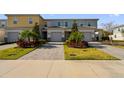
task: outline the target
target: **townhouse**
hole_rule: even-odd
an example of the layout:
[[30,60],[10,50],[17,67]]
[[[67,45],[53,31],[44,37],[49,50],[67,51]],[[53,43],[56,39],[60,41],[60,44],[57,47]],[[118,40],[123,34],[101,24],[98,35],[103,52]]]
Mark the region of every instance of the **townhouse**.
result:
[[37,23],[39,24],[39,29],[41,36],[43,39],[47,39],[49,41],[65,41],[69,36],[71,32],[72,24],[73,26],[74,20],[75,20],[78,26],[79,31],[84,33],[84,40],[87,41],[91,41],[95,40],[95,33],[97,30],[97,25],[98,19],[45,19],[40,16],[41,15],[35,14],[25,14],[27,15],[21,14],[6,14],[7,18],[7,26],[6,30],[7,34],[7,41],[10,42],[14,42],[18,40],[19,38],[19,34],[22,30],[27,29],[31,30],[34,26],[36,22]]
[[4,42],[5,37],[6,33],[7,20],[3,19],[5,20],[1,19],[3,20],[0,20],[0,42]]
[[113,40],[124,40],[124,25],[120,25],[115,27],[114,27],[112,31],[113,34],[108,36]]

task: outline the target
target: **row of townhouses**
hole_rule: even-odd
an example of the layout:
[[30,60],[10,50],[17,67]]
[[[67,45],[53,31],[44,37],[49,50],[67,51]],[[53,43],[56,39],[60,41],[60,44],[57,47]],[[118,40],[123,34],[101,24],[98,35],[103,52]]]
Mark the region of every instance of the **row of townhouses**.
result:
[[84,40],[87,41],[91,41],[95,40],[95,33],[97,30],[97,25],[98,19],[48,19],[44,19],[41,15],[35,14],[28,14],[24,15],[18,14],[6,14],[7,18],[7,20],[0,20],[0,28],[6,29],[5,30],[6,34],[5,35],[5,40],[8,42],[13,42],[17,41],[19,37],[19,33],[23,30],[27,29],[31,30],[34,26],[36,22],[37,23],[39,24],[39,29],[41,36],[43,39],[47,39],[49,41],[63,41],[67,39],[71,32],[71,29],[74,22],[74,20],[76,20],[76,22],[78,26],[79,31],[84,33]]

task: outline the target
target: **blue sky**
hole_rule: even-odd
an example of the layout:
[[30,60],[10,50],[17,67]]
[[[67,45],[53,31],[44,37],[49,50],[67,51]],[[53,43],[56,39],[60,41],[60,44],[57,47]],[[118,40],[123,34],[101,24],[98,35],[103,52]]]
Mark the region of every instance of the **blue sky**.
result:
[[[91,18],[89,19],[93,18],[97,18],[100,20],[98,22],[99,28],[102,23],[107,23],[112,21],[113,22],[116,24],[124,24],[124,14],[43,14],[41,15],[44,19],[57,18],[55,19],[60,18],[60,19],[69,18],[76,18],[74,19],[83,18]],[[0,19],[6,19],[6,16],[5,16],[1,14],[0,15]]]

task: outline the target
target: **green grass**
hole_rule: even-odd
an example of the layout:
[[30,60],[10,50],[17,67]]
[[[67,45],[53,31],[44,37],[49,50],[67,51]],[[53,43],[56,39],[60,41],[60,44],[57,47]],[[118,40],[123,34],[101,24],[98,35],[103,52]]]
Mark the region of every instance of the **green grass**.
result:
[[119,45],[117,46],[112,46],[115,47],[124,49],[124,46]]
[[23,48],[16,47],[12,48],[9,48],[4,50],[0,50],[0,59],[5,60],[14,60],[19,58],[30,52],[34,50],[36,48]]
[[116,60],[118,59],[114,57],[101,51],[96,49],[97,48],[70,48],[66,45],[64,45],[64,52],[65,56],[64,54],[66,60]]
[[124,40],[111,40],[114,42],[124,42]]

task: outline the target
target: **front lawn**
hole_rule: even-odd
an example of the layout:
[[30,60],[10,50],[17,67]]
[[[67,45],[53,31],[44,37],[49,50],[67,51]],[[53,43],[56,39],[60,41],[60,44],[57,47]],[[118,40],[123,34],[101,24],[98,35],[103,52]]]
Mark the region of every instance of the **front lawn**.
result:
[[0,59],[5,60],[13,60],[17,59],[30,52],[34,50],[36,48],[23,48],[16,47],[12,48],[9,48],[4,50],[0,50]]
[[115,47],[124,49],[124,46],[118,45],[120,46],[113,46]]
[[97,48],[83,48],[85,49],[81,48],[70,48],[66,45],[64,45],[64,49],[65,59],[68,60],[116,60],[118,59],[114,57],[101,51],[96,49]]

